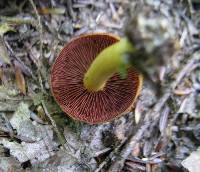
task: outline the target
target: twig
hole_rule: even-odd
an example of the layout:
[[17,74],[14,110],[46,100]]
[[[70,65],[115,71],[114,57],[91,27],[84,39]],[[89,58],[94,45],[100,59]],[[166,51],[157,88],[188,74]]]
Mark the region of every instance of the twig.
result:
[[21,68],[24,74],[26,74],[28,76],[32,76],[33,79],[36,80],[36,78],[33,74],[32,70],[27,66],[25,65],[23,61],[21,61],[21,59],[16,56],[14,51],[12,49],[8,42],[5,40],[5,45],[8,50],[13,58],[17,60],[16,61],[20,64],[18,65],[22,67]]
[[63,145],[67,142],[66,141],[63,137],[59,130],[58,130],[57,126],[55,122],[51,116],[48,111],[45,103],[43,99],[42,102],[42,106],[44,110],[45,113],[49,119],[57,135],[59,140],[63,147],[66,147]]
[[[75,156],[71,149],[74,149],[72,148],[71,147],[67,141],[60,132],[55,122],[49,113],[45,104],[44,100],[42,100],[42,105],[45,113],[49,119],[54,129],[54,130],[56,133],[61,144],[65,150],[67,154],[74,158],[78,162],[85,165],[90,169],[92,168],[87,164],[84,162],[83,162]],[[67,145],[67,149],[66,147]]]
[[192,16],[195,12],[193,8],[192,1],[191,0],[187,0],[189,8],[189,9],[191,16],[192,18]]
[[176,87],[181,81],[183,77],[187,75],[191,72],[191,68],[192,68],[194,64],[200,60],[199,53],[195,53],[193,56],[193,59],[192,57],[180,72],[177,76],[177,77],[176,81],[172,84],[172,89],[174,90]]
[[114,4],[111,2],[109,2],[109,4],[112,14],[113,19],[117,21],[119,21],[119,17],[116,11]]
[[43,92],[45,93],[46,92],[43,86],[42,78],[42,74],[41,69],[43,66],[42,62],[41,64],[41,60],[43,53],[42,49],[43,47],[43,29],[42,25],[41,18],[37,10],[36,6],[33,1],[34,0],[29,0],[29,1],[31,4],[34,10],[37,17],[38,23],[38,28],[37,26],[40,36],[40,57],[37,62],[38,66],[37,69],[38,67],[37,71],[39,83],[42,91]]
[[109,155],[99,166],[94,172],[100,172],[103,167],[109,162],[110,162],[111,158],[112,160],[113,161],[116,157],[116,155],[115,155],[124,144],[127,140],[128,139],[124,139],[120,144],[120,145],[115,148],[114,151],[112,151]]
[[[49,119],[54,129],[54,130],[56,133],[61,144],[66,151],[68,151],[69,154],[71,155],[69,152],[68,150],[72,151],[71,150],[72,148],[70,147],[67,141],[64,137],[60,132],[54,120],[51,116],[50,113],[49,113],[45,103],[43,99],[42,101],[42,106],[43,108],[45,113]],[[67,145],[67,149],[66,147],[65,145]]]
[[41,21],[41,18],[37,10],[36,6],[33,1],[34,0],[29,0],[29,1],[31,4],[33,8],[37,18],[38,22],[38,30],[40,34],[40,57],[42,57],[43,52],[42,54],[43,40],[42,42],[43,38],[43,35],[42,37],[43,33],[43,29]]
[[72,6],[72,0],[66,0],[68,13],[69,13],[70,17],[72,17],[73,20],[75,20],[75,16]]
[[35,19],[31,18],[24,18],[26,19],[22,18],[14,17],[0,16],[0,19],[5,21],[10,24],[14,24],[18,25],[25,24],[30,24],[36,26],[36,22]]

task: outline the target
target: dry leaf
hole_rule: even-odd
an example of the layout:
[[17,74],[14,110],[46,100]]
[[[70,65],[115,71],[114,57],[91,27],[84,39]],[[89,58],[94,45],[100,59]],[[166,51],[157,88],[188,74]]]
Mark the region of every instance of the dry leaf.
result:
[[166,74],[166,67],[165,66],[161,66],[159,69],[159,80],[162,81],[163,81]]
[[66,10],[64,9],[66,8],[51,8],[46,7],[38,9],[38,12],[41,14],[45,15],[50,14],[54,14],[59,15],[60,14],[64,14]]
[[14,172],[14,168],[13,170],[12,166],[10,166],[7,172]]
[[10,64],[10,58],[8,54],[8,52],[5,46],[3,38],[0,36],[0,59],[3,63]]
[[4,73],[2,68],[0,68],[0,81],[3,81]]
[[140,151],[140,143],[136,143],[136,144],[133,150],[132,151],[132,156],[137,157],[139,156],[141,152]]
[[47,121],[47,120],[44,110],[42,106],[38,106],[37,109],[37,115],[40,116],[38,117],[42,119],[42,121]]
[[143,111],[141,102],[139,101],[138,101],[135,108],[135,122],[137,125],[140,121],[142,114]]
[[193,91],[192,88],[187,88],[183,89],[176,89],[174,90],[174,94],[179,95],[177,96],[187,95],[191,93]]
[[161,113],[159,124],[159,129],[161,133],[162,136],[166,134],[168,119],[168,118],[170,111],[170,109],[167,105]]
[[20,91],[25,95],[26,93],[26,86],[24,76],[21,70],[18,66],[15,66],[15,73],[16,83]]
[[7,23],[0,23],[0,36],[3,36],[6,32],[10,31],[14,31],[14,29]]

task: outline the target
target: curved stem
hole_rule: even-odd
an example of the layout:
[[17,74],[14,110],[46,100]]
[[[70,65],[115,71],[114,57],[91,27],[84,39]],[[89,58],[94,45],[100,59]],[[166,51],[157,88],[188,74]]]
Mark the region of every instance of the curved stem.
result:
[[106,48],[101,52],[100,53],[92,63],[90,67],[86,73],[83,80],[85,88],[90,91],[99,91],[103,89],[108,79],[115,73],[120,69],[120,67],[124,66],[128,67],[128,65],[125,61],[123,57],[124,53],[133,52],[134,50],[133,46],[131,44],[128,40],[127,38],[123,38],[116,43]]

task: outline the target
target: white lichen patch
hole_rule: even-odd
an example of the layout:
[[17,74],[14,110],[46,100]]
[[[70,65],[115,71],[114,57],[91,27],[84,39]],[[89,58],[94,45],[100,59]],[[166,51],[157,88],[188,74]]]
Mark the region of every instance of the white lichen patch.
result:
[[35,164],[39,162],[41,162],[55,154],[55,151],[58,145],[57,144],[53,139],[53,131],[52,126],[48,125],[42,125],[32,121],[30,118],[30,114],[31,112],[29,109],[28,105],[24,103],[21,103],[15,112],[12,118],[11,118],[10,122],[13,128],[16,129],[17,134],[17,138],[18,138],[22,141],[21,144],[15,141],[11,141],[8,139],[1,139],[0,142],[6,148],[10,150],[10,154],[14,157],[21,163],[25,162],[29,160],[30,160],[31,164]]
[[96,164],[96,162],[93,157],[93,152],[91,148],[91,145],[89,145],[85,143],[76,136],[72,131],[72,130],[67,127],[65,127],[64,134],[65,138],[67,141],[67,143],[65,145],[65,149],[70,149],[68,150],[71,155],[73,155],[73,157],[81,161],[86,163],[87,164],[92,168],[95,168]]
[[12,142],[7,139],[2,139],[1,141],[0,139],[0,143],[4,145],[3,146],[9,149],[10,151],[10,153],[13,157],[18,158],[16,159],[22,163],[25,162],[29,160],[28,156],[26,154],[26,150],[24,150],[22,145],[16,142]]
[[41,133],[39,132],[37,132],[37,130],[36,126],[33,125],[31,120],[26,120],[23,122],[21,122],[19,126],[20,126],[17,131],[17,133],[23,140],[23,138],[28,140],[33,141],[33,142],[41,139]]
[[10,150],[10,154],[14,157],[21,163],[25,162],[29,160],[30,160],[31,164],[35,164],[39,162],[43,161],[48,158],[54,155],[56,153],[54,152],[58,144],[53,141],[53,132],[50,126],[45,126],[41,127],[40,125],[41,129],[41,132],[43,132],[43,137],[39,140],[35,142],[31,143],[25,142],[20,143],[22,144],[12,141],[14,142],[9,141],[8,139],[4,139],[0,140],[0,143],[4,145],[3,146]]
[[199,172],[200,166],[200,148],[196,151],[191,153],[191,155],[184,160],[183,159],[182,164],[187,170],[188,168],[189,172]]
[[30,120],[30,111],[27,104],[26,104],[22,102],[23,103],[20,103],[19,107],[18,107],[10,121],[11,124],[13,128],[17,130],[20,129],[22,123],[28,120]]
[[6,171],[7,172],[15,171],[13,172],[22,172],[23,169],[22,168],[16,159],[15,159],[11,157],[0,157],[0,171],[2,172]]

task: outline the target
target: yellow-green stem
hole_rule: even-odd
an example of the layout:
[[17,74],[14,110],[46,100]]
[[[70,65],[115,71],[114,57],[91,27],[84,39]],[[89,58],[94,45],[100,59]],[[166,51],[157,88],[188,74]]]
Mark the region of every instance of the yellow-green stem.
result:
[[129,65],[125,63],[124,56],[125,53],[132,52],[135,50],[127,38],[123,38],[116,43],[106,48],[101,52],[97,56],[86,73],[83,80],[85,88],[90,91],[99,91],[103,89],[107,81],[114,73],[118,72],[119,68],[125,64],[127,68],[128,66]]

